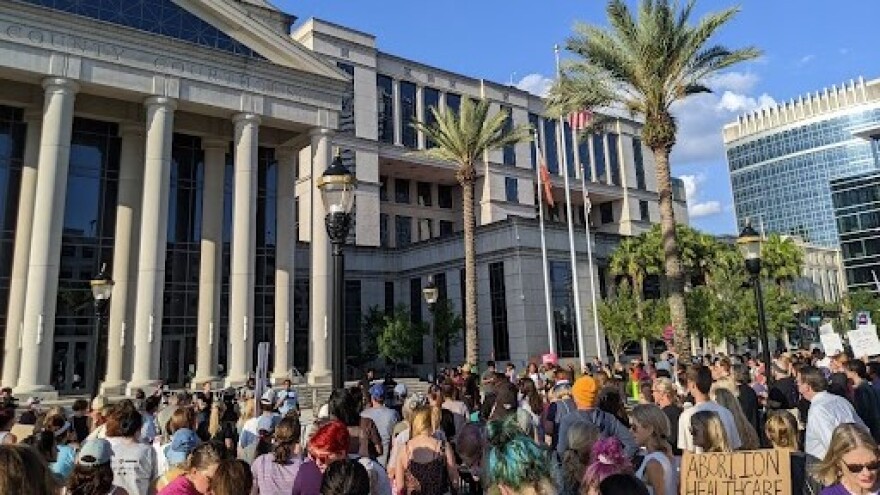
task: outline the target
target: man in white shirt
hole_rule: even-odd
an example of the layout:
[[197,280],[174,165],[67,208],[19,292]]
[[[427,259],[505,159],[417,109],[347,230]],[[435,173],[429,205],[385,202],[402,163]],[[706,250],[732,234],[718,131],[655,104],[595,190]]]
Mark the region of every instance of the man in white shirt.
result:
[[837,426],[847,423],[854,423],[864,426],[864,423],[848,400],[842,397],[827,392],[828,383],[822,371],[812,365],[802,368],[797,379],[798,391],[810,404],[806,427],[805,452],[810,455],[820,460],[824,458],[829,447],[832,435]]
[[718,415],[725,429],[731,449],[739,449],[742,444],[733,415],[728,409],[710,400],[709,394],[713,381],[710,369],[702,365],[694,365],[688,368],[686,375],[686,389],[694,399],[694,406],[686,409],[682,412],[679,418],[677,443],[679,448],[684,451],[699,453],[700,449],[694,445],[691,429],[691,417],[698,411],[712,411]]

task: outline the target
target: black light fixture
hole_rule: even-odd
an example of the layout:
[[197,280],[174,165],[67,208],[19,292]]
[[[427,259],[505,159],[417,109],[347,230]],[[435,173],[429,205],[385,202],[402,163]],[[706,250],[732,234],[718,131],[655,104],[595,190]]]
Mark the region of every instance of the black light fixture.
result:
[[325,210],[325,225],[332,248],[333,266],[332,270],[333,290],[332,309],[330,313],[331,342],[332,350],[332,381],[334,389],[344,388],[345,378],[344,317],[344,259],[343,248],[351,223],[351,213],[354,203],[354,194],[356,187],[355,177],[343,163],[338,147],[337,152],[331,164],[317,181],[317,187],[320,189]]
[[111,277],[106,271],[106,264],[102,264],[100,273],[95,276],[90,282],[94,303],[95,326],[94,331],[94,341],[97,348],[97,359],[93,366],[92,393],[92,397],[98,396],[99,388],[99,378],[103,374],[106,363],[107,344],[104,335],[104,321],[107,307],[113,290],[114,282]]
[[765,375],[769,384],[773,382],[772,365],[768,340],[768,333],[764,311],[762,289],[760,280],[761,268],[761,252],[763,241],[762,237],[755,231],[747,221],[737,240],[738,245],[743,256],[746,270],[749,274],[754,293],[759,327],[759,333],[762,349],[762,358],[765,368]]
[[[439,296],[439,292],[438,288],[434,282],[433,276],[429,276],[428,281],[423,290],[423,295],[425,300],[429,307],[429,310],[433,313],[434,306],[437,301]],[[435,321],[430,322],[430,339],[431,351],[432,373],[432,383],[437,383],[437,350],[435,330]]]

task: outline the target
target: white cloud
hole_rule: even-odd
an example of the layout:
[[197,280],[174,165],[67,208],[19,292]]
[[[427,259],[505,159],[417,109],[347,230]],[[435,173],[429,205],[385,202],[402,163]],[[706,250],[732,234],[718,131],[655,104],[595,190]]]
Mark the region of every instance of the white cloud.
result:
[[554,81],[554,80],[537,73],[533,73],[525,76],[515,85],[517,88],[542,97],[547,96],[548,92]]
[[688,206],[688,214],[690,218],[699,218],[717,214],[722,211],[721,202],[712,200],[700,203],[690,204]]
[[690,218],[699,218],[714,215],[722,212],[722,206],[720,201],[714,200],[701,201],[701,192],[699,188],[706,180],[706,174],[698,173],[700,174],[687,174],[678,176],[684,184],[686,197],[688,205],[688,213]]
[[751,91],[757,83],[759,78],[755,73],[749,72],[741,72],[731,71],[713,75],[707,82],[708,86],[715,91],[722,91],[727,90],[739,93],[743,93]]
[[799,65],[805,65],[811,62],[815,59],[815,55],[813,54],[808,54],[804,56],[798,61]]

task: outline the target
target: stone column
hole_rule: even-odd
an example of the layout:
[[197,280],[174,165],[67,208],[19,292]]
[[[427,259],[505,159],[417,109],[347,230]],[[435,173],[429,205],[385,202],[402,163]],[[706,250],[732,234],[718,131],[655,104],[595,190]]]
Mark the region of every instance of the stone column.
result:
[[279,384],[288,377],[288,370],[293,364],[291,357],[291,345],[293,334],[295,263],[295,252],[297,235],[296,220],[295,186],[296,172],[299,150],[288,147],[276,149],[276,158],[278,162],[277,179],[277,210],[276,277],[274,344],[274,366],[273,379]]
[[256,243],[256,220],[258,135],[260,119],[258,115],[250,113],[240,113],[233,118],[235,129],[234,146],[233,218],[232,233],[229,314],[229,370],[226,380],[228,386],[239,386],[246,383],[251,367],[253,344],[253,329]]
[[36,189],[29,256],[19,379],[14,393],[22,395],[53,391],[50,380],[54,334],[54,327],[60,256],[60,249],[67,184],[75,95],[79,88],[71,79],[53,77],[43,80],[45,91],[39,153],[38,157]]
[[204,185],[202,211],[202,230],[200,260],[196,376],[193,382],[193,388],[200,387],[203,383],[217,380],[217,359],[220,312],[220,298],[222,275],[222,237],[224,198],[224,179],[228,141],[217,139],[203,140],[204,158]]
[[174,99],[154,95],[146,100],[146,145],[142,200],[140,237],[141,241],[138,256],[138,267],[132,376],[128,388],[142,388],[146,390],[155,387],[158,381],[161,344],[161,331],[167,238],[168,199],[169,193],[174,112],[176,105]]
[[42,115],[40,109],[25,113],[25,121],[27,125],[23,165],[21,175],[14,248],[9,293],[4,361],[2,372],[2,387],[13,387],[17,385],[20,364],[23,320],[28,272],[28,259],[30,251],[32,227],[36,190]]
[[130,307],[135,304],[136,280],[137,273],[133,261],[138,257],[139,236],[138,227],[141,214],[141,187],[144,177],[144,128],[142,124],[128,123],[121,126],[120,166],[112,270],[112,277],[115,283],[110,303],[107,345],[107,361],[106,374],[100,389],[104,395],[119,395],[123,393],[126,383],[123,376],[124,363],[127,356],[131,360],[132,351],[126,342],[126,335],[133,330]]
[[333,130],[318,128],[311,131],[311,226],[310,309],[310,334],[311,341],[309,383],[326,383],[331,381],[331,372],[328,366],[330,351],[330,340],[328,336],[328,314],[331,291],[330,270],[331,266],[329,238],[325,226],[325,211],[320,192],[316,186],[316,181],[330,165],[332,152],[330,144]]

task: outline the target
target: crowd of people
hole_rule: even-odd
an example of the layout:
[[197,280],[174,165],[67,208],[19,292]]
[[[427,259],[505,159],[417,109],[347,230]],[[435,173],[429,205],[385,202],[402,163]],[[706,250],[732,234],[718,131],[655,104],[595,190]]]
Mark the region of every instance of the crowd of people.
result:
[[792,494],[873,495],[880,491],[880,362],[796,351],[775,355],[769,370],[751,355],[703,356],[685,364],[668,352],[657,358],[610,366],[596,359],[583,371],[550,363],[530,363],[522,373],[510,362],[501,371],[490,361],[480,373],[470,364],[444,371],[425,393],[412,392],[389,376],[379,380],[371,370],[355,387],[334,390],[310,422],[303,421],[296,389],[289,381],[258,395],[251,388],[188,392],[143,394],[111,404],[103,397],[75,402],[71,408],[44,408],[35,397],[19,408],[8,390],[0,391],[0,494],[134,495],[138,494],[430,495],[477,493],[543,495],[677,494],[680,488],[682,455],[774,448],[790,456]]

